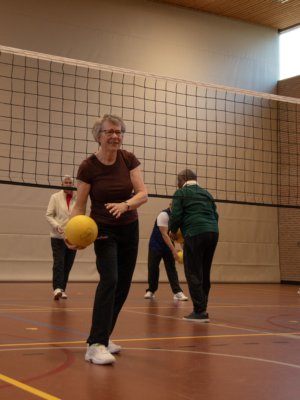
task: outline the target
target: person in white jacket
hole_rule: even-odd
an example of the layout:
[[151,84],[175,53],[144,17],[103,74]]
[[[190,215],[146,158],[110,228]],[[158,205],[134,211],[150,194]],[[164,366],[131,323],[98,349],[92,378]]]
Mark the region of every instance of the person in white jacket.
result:
[[72,250],[67,247],[64,241],[65,235],[65,229],[70,217],[71,212],[76,202],[76,195],[74,191],[67,189],[74,186],[73,179],[67,175],[62,178],[61,186],[64,188],[60,192],[56,193],[51,196],[46,214],[46,218],[51,227],[50,238],[51,236],[51,245],[53,253],[53,295],[55,300],[64,299],[68,299],[65,291],[68,280],[69,274],[72,268],[76,254],[76,250]]

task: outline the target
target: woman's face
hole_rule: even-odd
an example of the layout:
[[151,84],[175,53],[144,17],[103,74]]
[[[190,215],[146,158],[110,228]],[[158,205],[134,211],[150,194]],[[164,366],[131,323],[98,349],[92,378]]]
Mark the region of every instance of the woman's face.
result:
[[103,150],[110,151],[117,151],[120,147],[122,143],[122,138],[123,134],[121,131],[121,127],[120,125],[116,125],[108,121],[105,121],[102,126],[101,135],[98,141],[101,146],[102,151]]

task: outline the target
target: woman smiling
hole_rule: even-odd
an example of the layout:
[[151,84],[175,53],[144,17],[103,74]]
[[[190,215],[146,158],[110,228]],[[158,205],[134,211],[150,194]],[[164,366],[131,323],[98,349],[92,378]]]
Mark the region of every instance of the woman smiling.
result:
[[[117,353],[121,351],[121,347],[114,344],[109,338],[113,330],[119,313],[128,295],[137,257],[139,238],[139,233],[137,208],[147,201],[147,193],[139,167],[140,163],[132,153],[120,149],[126,128],[122,119],[116,115],[106,114],[93,125],[92,134],[101,147],[99,151],[88,158],[80,165],[77,177],[77,201],[71,214],[71,218],[75,216],[85,214],[88,194],[91,200],[91,216],[96,222],[98,226],[98,237],[94,244],[97,269],[100,275],[100,281],[96,291],[92,323],[85,360],[97,364],[110,364],[116,361],[111,353]],[[75,250],[80,248],[70,245],[66,237],[68,247]]]

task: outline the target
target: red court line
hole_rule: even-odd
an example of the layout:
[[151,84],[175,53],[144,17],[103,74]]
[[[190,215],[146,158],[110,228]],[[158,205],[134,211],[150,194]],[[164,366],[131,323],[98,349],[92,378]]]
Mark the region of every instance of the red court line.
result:
[[[59,367],[53,370],[43,374],[30,378],[28,378],[19,382],[26,383],[31,382],[37,380],[54,375],[68,368],[74,363],[76,359],[75,356],[70,350],[66,349],[61,349],[62,352],[66,354],[67,358],[65,362]],[[7,384],[5,385],[0,386],[0,389],[9,388],[7,387],[11,387],[14,385]],[[59,347],[61,346],[53,345],[51,346],[55,347]]]

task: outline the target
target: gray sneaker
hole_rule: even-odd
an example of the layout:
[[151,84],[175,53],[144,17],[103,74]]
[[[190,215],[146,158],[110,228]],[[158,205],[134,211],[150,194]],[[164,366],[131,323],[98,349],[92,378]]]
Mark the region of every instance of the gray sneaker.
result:
[[154,295],[155,294],[150,291],[147,291],[145,295],[144,296],[145,299],[151,299],[155,297]]
[[97,343],[96,344],[92,344],[91,346],[87,345],[87,351],[85,355],[85,361],[100,365],[111,364],[115,362],[116,360],[107,349],[105,346]]
[[204,323],[209,322],[209,318],[208,313],[204,314],[197,314],[194,312],[193,311],[190,315],[183,317],[183,320],[187,321],[198,322]]
[[59,300],[62,296],[62,289],[57,288],[57,290],[56,288],[53,294],[53,298],[56,300]]
[[117,345],[110,340],[109,339],[108,347],[107,345],[107,349],[111,354],[115,354],[118,353],[122,351],[122,347],[118,345]]
[[188,297],[185,296],[183,292],[179,292],[175,294],[173,298],[173,300],[186,301],[188,300]]

